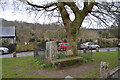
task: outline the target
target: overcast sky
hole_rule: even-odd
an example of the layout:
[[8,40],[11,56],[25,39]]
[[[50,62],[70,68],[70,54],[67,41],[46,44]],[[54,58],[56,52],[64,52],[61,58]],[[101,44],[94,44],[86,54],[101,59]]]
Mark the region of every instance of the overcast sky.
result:
[[[50,18],[52,17],[46,17],[47,14],[50,14],[48,13],[47,13],[42,14],[43,13],[43,11],[39,12],[39,13],[31,11],[33,12],[29,13],[28,12],[27,10],[26,12],[26,7],[21,3],[18,4],[17,2],[16,5],[13,5],[12,2],[13,1],[17,1],[15,0],[7,0],[5,1],[9,1],[7,4],[3,5],[4,7],[3,9],[0,5],[0,18],[1,18],[11,21],[16,21],[14,20],[18,21],[22,21],[30,23],[38,23],[42,24],[53,23],[58,21],[58,18],[56,17],[52,18],[54,17]],[[34,2],[35,4],[42,3],[40,4],[45,4],[48,2],[44,0],[43,1],[41,0],[34,0]],[[84,27],[88,26],[90,23],[89,21],[84,21],[82,25]],[[96,23],[93,21],[94,24],[88,27],[93,28],[93,26],[96,26],[96,29],[98,27],[97,23]],[[70,16],[71,20],[74,20],[74,16],[72,13]],[[19,9],[18,9],[14,7],[16,6],[19,5]],[[4,3],[5,0],[2,0],[0,2],[3,3]],[[31,3],[33,0],[29,0]],[[112,25],[112,23],[109,23],[109,25]],[[50,0],[47,1],[49,2]],[[56,0],[51,0],[54,1]],[[42,16],[41,17],[41,13],[42,15]],[[56,13],[55,11],[54,13]],[[37,17],[36,15],[37,13]],[[52,16],[51,14],[50,16]],[[40,2],[41,1],[43,2]]]

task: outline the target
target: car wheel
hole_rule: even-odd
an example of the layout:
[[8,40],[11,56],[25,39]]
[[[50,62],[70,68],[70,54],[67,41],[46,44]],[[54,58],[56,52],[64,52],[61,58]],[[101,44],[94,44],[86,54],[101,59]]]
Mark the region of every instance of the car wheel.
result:
[[97,50],[100,48],[97,46],[96,49]]
[[99,46],[95,47],[98,48],[99,48]]
[[0,51],[0,55],[3,55],[5,53],[2,51]]
[[87,49],[90,49],[90,47],[87,47]]
[[87,50],[91,50],[91,47],[87,47]]

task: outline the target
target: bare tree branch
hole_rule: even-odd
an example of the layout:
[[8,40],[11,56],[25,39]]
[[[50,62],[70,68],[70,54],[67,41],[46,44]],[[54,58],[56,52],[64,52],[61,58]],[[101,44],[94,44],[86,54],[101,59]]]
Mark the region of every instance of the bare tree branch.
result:
[[42,8],[46,10],[47,11],[51,11],[56,9],[57,7],[54,8],[50,10],[47,10],[47,8],[50,8],[52,6],[57,6],[57,3],[52,3],[42,6],[34,4],[31,3],[27,1],[28,5],[32,5],[30,6],[37,8]]

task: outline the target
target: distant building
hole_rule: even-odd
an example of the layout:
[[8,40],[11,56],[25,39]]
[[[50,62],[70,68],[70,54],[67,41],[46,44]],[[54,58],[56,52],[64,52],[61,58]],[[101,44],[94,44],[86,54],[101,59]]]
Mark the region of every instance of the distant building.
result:
[[0,41],[1,39],[0,43],[1,41],[5,41],[5,40],[9,42],[10,43],[15,43],[16,41],[16,30],[15,26],[10,26],[6,27],[0,27]]

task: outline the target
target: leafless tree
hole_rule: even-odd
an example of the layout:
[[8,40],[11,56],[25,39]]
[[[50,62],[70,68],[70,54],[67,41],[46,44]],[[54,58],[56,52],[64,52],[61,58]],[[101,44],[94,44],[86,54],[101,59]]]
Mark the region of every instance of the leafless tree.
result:
[[109,31],[111,34],[112,35],[119,40],[120,40],[120,14],[116,15],[115,14],[116,18],[115,21],[111,27],[110,26]]

